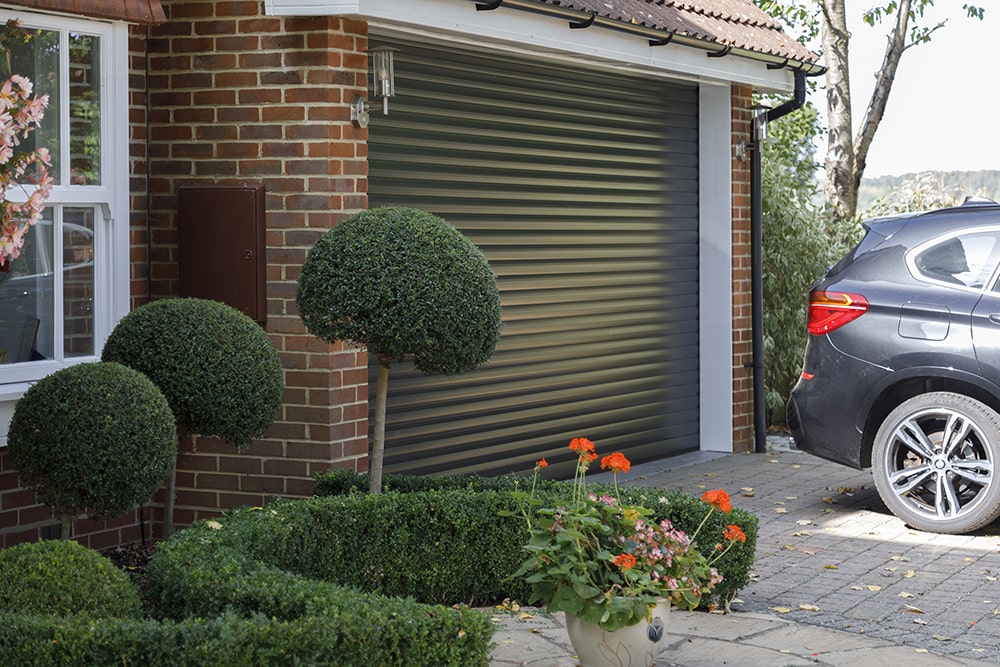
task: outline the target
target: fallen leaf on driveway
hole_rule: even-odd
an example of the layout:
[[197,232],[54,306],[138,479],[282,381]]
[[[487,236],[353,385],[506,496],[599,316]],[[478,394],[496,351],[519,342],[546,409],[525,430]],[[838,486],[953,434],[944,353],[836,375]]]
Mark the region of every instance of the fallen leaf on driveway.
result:
[[840,568],[837,565],[833,564],[824,564],[824,569],[835,570]]
[[904,572],[901,576],[905,578],[911,578],[915,576],[916,572],[913,570],[909,570],[905,572]]
[[867,589],[872,592],[877,592],[882,590],[882,587],[877,585],[867,585]]
[[909,593],[905,591],[903,591],[898,594],[898,598],[899,597],[906,599],[911,599],[915,597],[914,594]]
[[832,497],[827,496],[822,498],[822,501],[826,503],[831,505],[835,503],[835,499]]
[[787,509],[783,507],[777,507],[773,510],[777,513],[783,514],[787,514]]
[[806,531],[797,531],[793,533],[792,532],[791,536],[796,537],[806,537],[810,536],[810,533]]
[[799,604],[799,609],[807,611],[811,611],[816,612],[821,611],[819,607],[815,605],[811,604],[801,603],[803,604]]
[[942,641],[953,641],[954,638],[953,638],[949,636],[938,634],[933,634],[932,637],[937,640]]
[[813,521],[806,519],[801,519],[796,521],[797,526],[798,525],[811,525]]
[[770,609],[776,612],[781,613],[787,613],[791,612],[791,609],[787,607],[783,607],[780,606],[776,607],[771,607]]
[[912,606],[908,604],[904,604],[903,607],[904,611],[912,613],[922,614],[926,613],[922,609]]

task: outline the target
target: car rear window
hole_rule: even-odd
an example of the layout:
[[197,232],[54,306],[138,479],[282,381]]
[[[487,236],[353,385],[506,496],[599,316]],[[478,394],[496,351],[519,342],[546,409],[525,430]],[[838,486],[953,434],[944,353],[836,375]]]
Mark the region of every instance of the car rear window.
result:
[[912,256],[911,268],[920,276],[933,281],[979,289],[985,286],[994,274],[1000,254],[1000,230],[987,230],[989,231],[969,232],[933,241],[918,248]]

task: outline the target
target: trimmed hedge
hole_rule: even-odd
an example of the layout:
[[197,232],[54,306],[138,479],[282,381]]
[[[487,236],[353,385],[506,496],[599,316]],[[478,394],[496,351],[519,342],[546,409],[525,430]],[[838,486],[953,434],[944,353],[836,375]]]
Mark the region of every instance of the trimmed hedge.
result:
[[[141,619],[142,611],[140,599],[127,574],[96,552],[71,541],[43,541],[36,543],[24,543],[0,550],[0,610],[11,613],[36,614],[67,614],[84,612],[97,616]],[[19,664],[4,659],[3,664]]]
[[[492,589],[485,587],[469,590],[461,599],[490,600],[508,597],[526,600],[528,588],[523,582],[513,581],[511,577],[525,557],[523,549],[527,536],[520,505],[511,501],[510,491],[530,491],[531,480],[523,477],[437,477],[385,475],[383,488],[398,492],[399,515],[392,517],[394,530],[406,536],[434,535],[434,531],[426,529],[426,517],[419,512],[408,513],[403,507],[409,502],[440,489],[441,498],[448,498],[450,493],[460,493],[453,509],[470,516],[455,520],[479,526],[488,534],[478,533],[464,537],[471,546],[457,554],[463,560],[487,544],[491,560],[484,564],[472,560],[467,571],[454,570],[457,575],[483,585],[482,578],[473,568],[488,567],[502,585]],[[738,524],[747,536],[747,542],[735,544],[714,566],[725,579],[703,601],[702,606],[727,605],[750,580],[759,523],[755,514],[734,507],[730,513],[711,512],[698,537],[698,543],[707,557],[712,555],[718,543],[725,543],[722,532],[730,524]],[[710,508],[698,498],[679,491],[665,491],[651,487],[622,486],[618,495],[623,502],[653,509],[655,521],[667,519],[690,535],[698,528]],[[318,496],[356,495],[367,488],[367,474],[337,470],[316,474],[314,492]],[[544,505],[554,505],[570,491],[573,482],[537,480],[535,495]],[[417,560],[408,569],[417,571],[427,568],[443,569],[441,563],[449,554],[428,550],[425,561]],[[363,517],[353,515],[341,517],[341,524],[329,528],[337,534],[349,534]],[[614,494],[613,484],[589,483],[594,492]],[[364,527],[377,540],[386,539],[378,536],[379,525]],[[371,559],[394,558],[374,550]],[[438,582],[437,589],[446,587],[445,582]],[[391,589],[382,592],[398,594]],[[460,588],[457,580],[453,587]],[[358,584],[353,580],[344,583]]]
[[[301,500],[277,500],[264,509],[234,511],[219,520],[225,528],[213,533],[190,535],[186,532],[163,544],[146,572],[157,608],[176,610],[172,615],[206,615],[226,606],[254,611],[266,611],[243,597],[246,588],[230,589],[217,587],[215,580],[198,580],[200,562],[207,562],[213,576],[231,565],[235,574],[254,566],[255,577],[267,578],[271,569],[290,575],[355,588],[387,596],[412,597],[423,603],[448,605],[458,602],[485,604],[507,596],[512,583],[508,575],[520,565],[521,555],[504,544],[523,541],[524,523],[501,517],[498,530],[497,508],[513,511],[516,507],[509,494],[449,492],[362,495]],[[287,600],[288,614],[306,613],[308,604]],[[267,613],[279,613],[269,606]]]
[[[328,664],[359,666],[369,665],[488,666],[493,627],[489,617],[479,612],[419,603],[412,598],[390,597],[346,587],[333,580],[320,580],[324,564],[311,561],[325,556],[318,549],[324,540],[337,544],[338,538],[320,519],[312,524],[309,506],[323,506],[322,498],[303,501],[280,501],[261,509],[237,510],[215,520],[198,522],[163,543],[146,570],[149,595],[157,614],[177,621],[189,617],[211,617],[228,611],[249,617],[258,614],[281,621],[310,623],[313,616],[336,619],[340,640]],[[328,563],[330,570],[352,562],[353,554],[349,551],[338,562]],[[327,501],[336,506],[344,499],[334,498]]]
[[433,625],[418,617],[431,612],[395,607],[395,613],[419,615],[414,622],[404,615],[390,620],[383,611],[352,607],[343,616],[322,614],[285,620],[255,614],[245,617],[229,611],[213,618],[163,622],[104,618],[22,615],[0,612],[0,664],[22,667],[76,666],[81,667],[136,665],[147,667],[275,667],[313,665],[381,667],[400,665],[423,667],[489,665],[479,648],[485,641],[461,636],[464,627],[456,622],[445,624],[439,618]]
[[[444,605],[460,602],[482,604],[506,598],[527,599],[528,586],[512,577],[524,558],[526,524],[511,490],[525,490],[525,478],[424,478],[387,475],[386,486],[397,491],[376,495],[353,492],[368,487],[366,475],[337,471],[318,476],[317,492],[340,494],[303,500],[279,500],[263,508],[235,510],[217,519],[200,521],[164,542],[146,570],[149,598],[158,621],[69,616],[0,613],[0,664],[37,665],[290,665],[488,667],[494,626],[486,613]],[[716,565],[727,579],[714,591],[719,601],[728,602],[748,580],[758,528],[756,516],[737,508],[728,514],[712,513],[698,541],[712,550],[726,524],[739,523],[748,540],[738,544]],[[650,488],[623,487],[619,494],[625,502],[645,505],[690,533],[700,524],[709,507],[693,496]],[[567,482],[540,481],[535,494],[544,500],[564,497]],[[609,485],[593,484],[595,492],[611,491]]]

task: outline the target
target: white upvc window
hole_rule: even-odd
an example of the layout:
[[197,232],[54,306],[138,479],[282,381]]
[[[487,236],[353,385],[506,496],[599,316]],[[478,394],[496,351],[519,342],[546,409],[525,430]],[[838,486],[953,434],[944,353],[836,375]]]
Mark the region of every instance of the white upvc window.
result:
[[[12,404],[34,381],[70,364],[95,360],[116,321],[128,311],[129,298],[128,95],[127,24],[0,9],[0,23],[18,17],[27,29],[41,32],[28,43],[16,45],[11,54],[11,72],[30,78],[36,95],[49,94],[49,106],[40,127],[30,137],[27,148],[46,147],[51,152],[54,183],[42,220],[26,234],[23,252],[0,282],[0,436],[4,436]],[[22,196],[16,188],[9,190],[11,198]]]

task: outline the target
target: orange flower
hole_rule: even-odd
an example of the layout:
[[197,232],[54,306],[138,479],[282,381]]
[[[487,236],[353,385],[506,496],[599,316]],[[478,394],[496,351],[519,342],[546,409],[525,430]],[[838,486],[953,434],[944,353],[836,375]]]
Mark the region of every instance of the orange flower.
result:
[[746,536],[739,526],[734,524],[732,524],[723,530],[723,537],[728,540],[746,542]]
[[592,461],[598,458],[598,456],[595,451],[594,443],[588,439],[584,438],[573,438],[569,444],[569,448],[577,452],[580,460],[587,461]]
[[621,452],[616,452],[601,459],[601,470],[610,468],[616,473],[620,472],[625,473],[629,471],[631,463]]
[[728,513],[732,508],[729,495],[721,488],[719,489],[707,491],[702,495],[701,500],[724,513]]
[[549,465],[545,458],[543,458],[536,462],[536,468],[541,469],[545,468]]
[[631,570],[636,564],[636,559],[633,555],[626,553],[618,555],[614,558],[613,563],[621,569],[624,570]]

